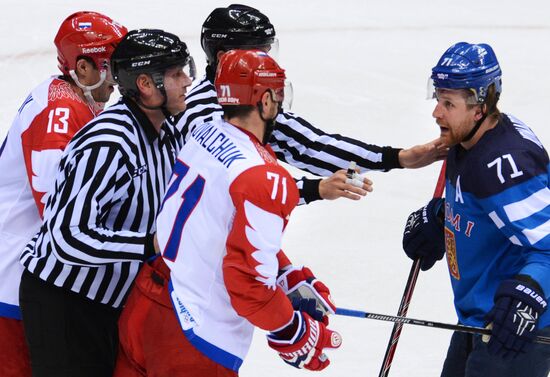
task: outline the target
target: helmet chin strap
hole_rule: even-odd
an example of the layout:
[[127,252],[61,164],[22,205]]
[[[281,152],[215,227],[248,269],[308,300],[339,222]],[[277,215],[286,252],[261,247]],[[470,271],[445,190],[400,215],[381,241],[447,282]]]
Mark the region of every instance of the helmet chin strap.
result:
[[95,100],[92,95],[91,91],[100,87],[104,82],[106,80],[107,74],[106,70],[100,70],[100,77],[99,81],[95,84],[90,86],[84,85],[80,82],[74,70],[70,70],[69,73],[71,77],[75,83],[79,88],[83,90],[83,93],[88,102],[90,106],[92,106],[94,112],[97,113],[101,112],[103,110],[103,106],[99,105]]
[[472,139],[473,137],[477,132],[487,117],[487,113],[484,112],[481,118],[477,121],[472,129],[461,142],[466,142]]
[[162,88],[157,87],[157,88],[161,93],[163,97],[163,101],[161,105],[157,106],[150,106],[143,103],[139,97],[139,96],[135,98],[136,102],[137,102],[143,107],[149,110],[161,110],[166,119],[168,119],[177,114],[172,114],[167,108],[166,106],[167,102],[167,95],[166,91],[163,86]]

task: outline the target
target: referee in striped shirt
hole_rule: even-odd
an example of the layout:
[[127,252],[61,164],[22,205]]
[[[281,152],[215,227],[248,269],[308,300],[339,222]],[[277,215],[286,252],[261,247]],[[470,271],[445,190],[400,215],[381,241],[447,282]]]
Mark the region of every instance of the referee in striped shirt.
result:
[[[304,119],[290,112],[280,112],[269,143],[279,159],[297,168],[311,173],[317,176],[328,176],[340,169],[347,169],[350,161],[355,161],[361,172],[373,170],[387,171],[397,168],[419,168],[430,164],[437,159],[443,159],[447,153],[447,149],[439,139],[425,144],[406,149],[395,148],[388,146],[381,147],[337,134],[327,134]],[[209,121],[223,117],[223,111],[217,100],[214,80],[219,56],[228,50],[257,48],[266,51],[276,50],[278,46],[275,29],[267,16],[255,8],[239,4],[233,4],[228,6],[214,9],[203,23],[201,35],[201,45],[206,55],[208,63],[204,77],[191,89],[187,96],[187,109],[178,119],[178,128],[185,132],[191,131],[197,126]],[[319,198],[330,199],[324,192],[330,180],[297,181],[301,193],[300,204]]]
[[112,55],[112,72],[123,96],[119,102],[106,110],[77,133],[64,151],[55,182],[44,212],[44,224],[39,232],[26,247],[21,257],[25,270],[21,281],[20,302],[34,377],[111,377],[118,348],[117,322],[120,309],[142,262],[155,253],[153,242],[156,215],[178,151],[182,142],[182,135],[172,126],[164,122],[166,117],[184,111],[186,88],[191,85],[193,73],[185,70],[194,66],[186,45],[175,35],[158,30],[136,30],[128,33]]

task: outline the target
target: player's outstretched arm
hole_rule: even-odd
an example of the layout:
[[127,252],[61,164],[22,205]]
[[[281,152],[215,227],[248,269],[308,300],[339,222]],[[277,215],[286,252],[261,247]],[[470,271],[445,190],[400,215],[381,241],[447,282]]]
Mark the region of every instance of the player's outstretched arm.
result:
[[420,168],[431,164],[436,161],[444,159],[447,155],[449,148],[442,142],[441,138],[439,138],[424,144],[417,145],[410,148],[401,150],[398,155],[400,165],[405,168]]

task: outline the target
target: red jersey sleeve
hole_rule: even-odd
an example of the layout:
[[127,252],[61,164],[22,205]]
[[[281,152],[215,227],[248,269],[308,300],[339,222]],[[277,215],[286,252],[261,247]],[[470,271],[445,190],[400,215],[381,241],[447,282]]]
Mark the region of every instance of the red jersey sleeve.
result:
[[27,174],[34,198],[41,216],[45,205],[45,194],[53,184],[62,152],[75,133],[95,116],[86,103],[73,91],[67,82],[60,80],[53,80],[48,91],[48,99],[46,107],[34,117],[27,128],[21,135],[23,152]]
[[292,319],[293,311],[292,305],[281,289],[277,287],[276,280],[279,269],[285,266],[279,263],[289,264],[288,259],[281,250],[282,235],[291,212],[298,202],[299,194],[293,179],[280,165],[266,164],[249,169],[236,178],[230,187],[230,194],[236,209],[234,220],[227,241],[227,253],[223,262],[224,281],[233,306],[238,314],[246,318],[254,325],[269,331],[282,327]]

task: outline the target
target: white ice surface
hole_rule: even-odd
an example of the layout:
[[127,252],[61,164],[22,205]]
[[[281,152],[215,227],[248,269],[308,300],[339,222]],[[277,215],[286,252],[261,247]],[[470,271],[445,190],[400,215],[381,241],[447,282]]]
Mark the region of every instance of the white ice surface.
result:
[[[501,110],[512,113],[529,125],[546,145],[550,145],[550,130],[548,126],[550,50],[550,3],[542,0],[523,1],[495,0],[450,2],[446,1],[297,0],[293,1],[249,1],[268,15],[276,27],[280,42],[279,62],[285,68],[294,86],[294,111],[327,132],[344,134],[374,144],[406,147],[438,137],[438,130],[431,116],[434,103],[425,99],[427,78],[431,68],[446,48],[458,41],[491,43],[497,54],[504,74]],[[318,203],[295,210],[285,237],[285,249],[295,262],[309,265],[330,287],[338,306],[395,315],[411,264],[400,249],[401,233],[407,215],[431,197],[440,164],[423,169],[369,174],[375,182],[375,191],[360,202],[339,201]],[[141,0],[82,1],[2,0],[0,16],[0,69],[3,84],[0,93],[0,141],[5,137],[13,116],[31,89],[50,75],[57,73],[53,38],[62,19],[76,10],[94,10],[106,13],[130,28],[157,27],[176,33],[186,40],[202,74],[204,59],[199,40],[201,24],[212,9],[230,3],[210,0],[195,1]],[[377,376],[392,326],[385,322],[334,316],[330,324],[343,335],[343,347],[329,354],[333,364],[317,376]],[[404,328],[390,374],[394,377],[438,377],[450,336],[450,331],[411,326]],[[456,323],[446,265],[440,262],[430,271],[421,273],[409,312],[410,317]],[[240,375],[267,377],[308,375],[286,365],[267,347],[263,333],[258,331]]]

